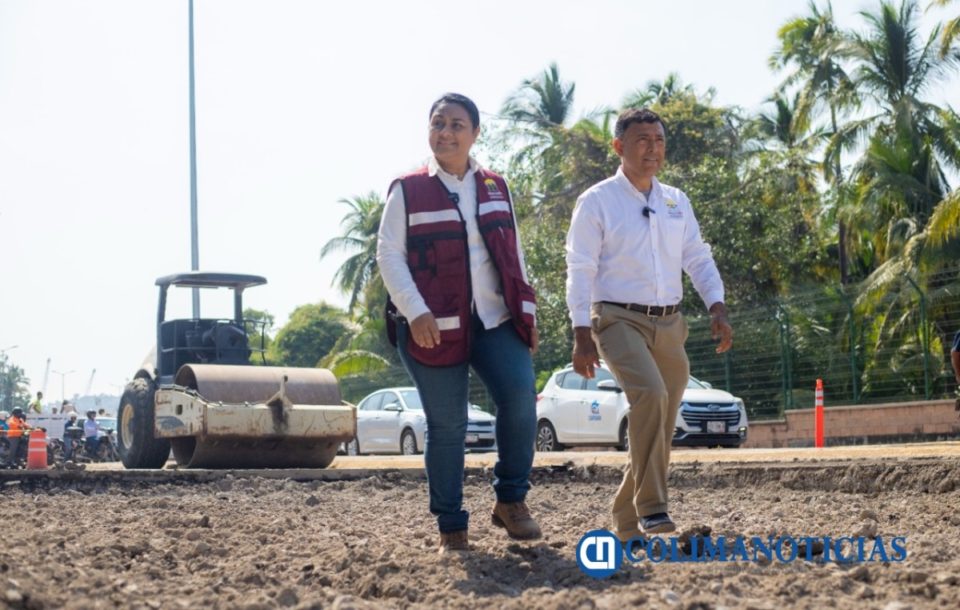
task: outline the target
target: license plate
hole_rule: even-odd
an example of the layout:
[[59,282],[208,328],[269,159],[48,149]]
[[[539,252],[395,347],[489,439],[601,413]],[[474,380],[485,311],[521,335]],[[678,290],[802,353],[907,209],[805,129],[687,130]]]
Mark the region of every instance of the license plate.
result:
[[465,440],[465,442],[469,444],[472,443],[477,443],[479,440],[479,436],[476,434],[467,434]]
[[725,422],[721,421],[707,421],[707,433],[722,433],[726,432],[726,426]]

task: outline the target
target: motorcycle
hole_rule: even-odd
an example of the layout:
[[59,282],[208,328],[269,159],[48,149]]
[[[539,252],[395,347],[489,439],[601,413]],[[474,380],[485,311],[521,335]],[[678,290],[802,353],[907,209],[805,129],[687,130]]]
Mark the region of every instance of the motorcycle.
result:
[[83,430],[78,427],[70,427],[65,430],[63,440],[55,439],[51,440],[51,445],[55,445],[55,455],[54,460],[60,462],[69,460],[80,463],[119,461],[119,457],[114,430],[110,429],[102,429],[103,435],[99,438],[93,451],[83,436]]

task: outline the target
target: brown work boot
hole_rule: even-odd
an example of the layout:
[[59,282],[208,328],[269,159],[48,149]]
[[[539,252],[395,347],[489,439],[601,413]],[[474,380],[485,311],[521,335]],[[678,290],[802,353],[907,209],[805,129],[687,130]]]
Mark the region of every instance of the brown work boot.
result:
[[439,552],[441,555],[453,552],[464,552],[469,551],[468,536],[467,530],[461,530],[447,533],[440,532],[440,541]]
[[525,540],[539,539],[542,535],[540,528],[531,515],[524,501],[509,503],[497,501],[492,511],[492,523],[497,526],[506,529],[509,536],[514,539]]

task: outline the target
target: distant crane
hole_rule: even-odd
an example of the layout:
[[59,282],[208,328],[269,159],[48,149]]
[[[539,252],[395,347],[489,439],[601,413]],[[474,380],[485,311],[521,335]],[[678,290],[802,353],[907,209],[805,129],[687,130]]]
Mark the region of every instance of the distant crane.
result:
[[86,396],[90,396],[92,385],[96,371],[95,367],[92,371],[86,387],[85,394]]
[[47,387],[49,378],[50,368],[51,362],[51,358],[48,357],[46,361],[46,366],[44,375],[43,380],[41,392],[46,396]]

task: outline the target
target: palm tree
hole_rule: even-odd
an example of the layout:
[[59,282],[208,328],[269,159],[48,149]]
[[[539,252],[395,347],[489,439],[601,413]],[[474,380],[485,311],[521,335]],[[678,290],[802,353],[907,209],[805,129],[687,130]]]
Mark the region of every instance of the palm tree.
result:
[[[913,227],[912,233],[925,242],[927,237],[926,225],[936,207],[946,196],[950,189],[945,176],[945,169],[960,167],[953,113],[924,100],[925,92],[943,80],[957,65],[956,57],[941,58],[937,51],[939,25],[924,39],[917,31],[919,10],[915,0],[904,0],[899,7],[883,1],[875,12],[861,12],[868,27],[865,32],[851,36],[845,52],[857,63],[854,76],[857,87],[869,102],[873,113],[845,125],[830,144],[837,151],[850,147],[869,137],[868,145],[856,167],[859,210],[848,210],[848,216],[866,221],[874,267],[903,251],[888,249],[888,237],[899,233],[892,228]],[[913,248],[916,253],[930,253],[930,248]]]
[[905,133],[913,137],[929,137],[942,161],[954,167],[960,167],[960,158],[954,156],[955,150],[947,147],[942,120],[943,109],[923,99],[924,93],[935,87],[955,70],[960,60],[958,55],[939,56],[936,43],[942,29],[938,25],[924,41],[917,31],[919,9],[916,0],[904,0],[899,8],[888,2],[882,1],[877,12],[860,12],[868,27],[865,33],[852,35],[845,51],[857,64],[854,77],[857,90],[871,102],[875,113],[850,123],[836,137],[835,148],[847,148],[878,132],[887,137],[899,136]]
[[553,62],[537,77],[524,80],[519,89],[512,94],[503,105],[500,113],[514,122],[529,124],[541,129],[549,129],[563,126],[569,117],[572,109],[575,89],[575,84],[561,80],[557,64]]
[[[823,11],[811,0],[808,16],[791,19],[778,30],[780,45],[769,60],[773,69],[792,69],[781,87],[800,86],[792,126],[793,131],[802,132],[808,130],[816,111],[825,107],[829,112],[830,135],[835,135],[839,131],[841,114],[856,104],[855,86],[841,63],[841,52],[848,36],[837,26],[829,1]],[[829,155],[829,150],[823,165],[825,176],[840,197],[836,207],[843,207],[841,183],[843,178],[839,154]],[[846,227],[842,221],[838,223],[838,252],[841,282],[846,283],[848,279],[846,244],[847,240]]]
[[806,155],[821,142],[825,134],[822,129],[811,129],[809,121],[801,115],[801,92],[799,90],[791,97],[778,92],[766,100],[768,106],[757,114],[744,128],[749,137],[762,139],[761,148],[765,150],[775,150],[785,152],[799,152]]
[[376,253],[377,235],[385,203],[378,193],[371,192],[366,195],[347,199],[341,199],[340,202],[349,206],[350,210],[341,221],[343,234],[328,241],[321,250],[320,255],[321,260],[333,252],[344,251],[353,253],[339,268],[334,277],[334,281],[344,293],[351,294],[347,312],[352,313],[359,299],[370,282],[381,281],[376,271]]
[[501,109],[501,115],[509,120],[511,126],[503,133],[511,148],[520,147],[511,157],[511,173],[519,178],[514,184],[522,199],[528,199],[539,204],[546,200],[555,199],[558,193],[564,192],[566,188],[560,167],[564,159],[564,144],[568,138],[567,124],[571,116],[576,84],[562,80],[556,63],[551,63],[547,69],[534,78],[525,79],[517,90],[509,96]]
[[[947,57],[952,51],[953,42],[960,36],[960,15],[949,20],[944,24],[941,36],[941,42],[939,52],[941,58]],[[945,7],[950,4],[955,0],[932,0],[930,6],[936,6]]]
[[[697,95],[694,86],[690,84],[684,85],[678,73],[671,71],[663,81],[650,80],[644,87],[626,96],[623,103],[624,108],[641,108],[653,105],[663,105],[675,98],[682,95]],[[715,94],[715,90],[711,88],[706,93],[706,99],[712,99]]]

